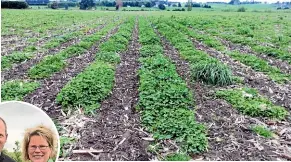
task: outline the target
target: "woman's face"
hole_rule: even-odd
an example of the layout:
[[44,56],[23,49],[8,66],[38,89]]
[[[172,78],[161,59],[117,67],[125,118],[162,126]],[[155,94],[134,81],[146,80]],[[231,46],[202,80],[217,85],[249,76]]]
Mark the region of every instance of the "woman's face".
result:
[[41,136],[39,136],[35,135],[30,138],[30,141],[28,147],[28,151],[29,159],[33,162],[47,162],[49,159],[52,151],[47,142],[46,139]]

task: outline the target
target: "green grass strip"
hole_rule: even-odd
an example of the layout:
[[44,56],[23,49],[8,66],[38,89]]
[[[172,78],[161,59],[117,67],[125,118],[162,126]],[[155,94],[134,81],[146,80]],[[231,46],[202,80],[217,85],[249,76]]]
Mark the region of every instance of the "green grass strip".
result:
[[40,86],[41,85],[37,82],[31,82],[16,80],[12,80],[14,81],[9,81],[2,84],[1,89],[1,97],[2,101],[8,101],[15,100],[22,101],[24,96],[27,94],[32,92]]
[[225,100],[230,103],[233,107],[237,109],[241,112],[246,115],[249,115],[255,117],[264,117],[280,119],[284,119],[289,113],[282,107],[274,105],[271,101],[264,97],[259,96],[257,90],[250,88],[245,88],[241,89],[223,90],[216,91],[216,95],[217,97]]
[[239,61],[248,66],[249,66],[256,71],[263,72],[267,74],[271,79],[279,83],[283,83],[287,81],[291,80],[291,76],[287,74],[283,74],[277,67],[275,67],[268,65],[268,62],[262,59],[257,57],[257,56],[245,54],[242,54],[238,52],[229,52],[228,54],[234,59]]

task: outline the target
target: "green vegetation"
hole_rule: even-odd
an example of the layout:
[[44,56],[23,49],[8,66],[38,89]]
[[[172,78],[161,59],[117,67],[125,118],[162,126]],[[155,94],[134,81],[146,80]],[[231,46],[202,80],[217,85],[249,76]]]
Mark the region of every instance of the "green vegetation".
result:
[[282,83],[286,81],[291,80],[291,76],[287,74],[283,74],[278,68],[268,65],[268,62],[257,57],[258,56],[243,54],[236,52],[230,52],[229,55],[236,60],[238,60],[242,62],[242,63],[251,67],[255,70],[257,71],[266,73],[271,79],[279,83]]
[[39,87],[40,84],[37,82],[32,82],[16,80],[12,80],[12,81],[5,82],[1,87],[1,97],[2,101],[9,101],[14,100],[23,101],[23,97],[27,94],[32,92]]
[[24,53],[17,52],[15,52],[9,55],[3,56],[1,58],[1,68],[3,69],[7,68],[11,68],[14,63],[19,63],[24,61],[33,57],[33,55],[32,54],[23,52]]
[[[139,19],[139,37],[142,42],[139,42],[144,46],[141,48],[142,58],[140,59],[141,65],[139,72],[140,80],[138,109],[142,110],[142,123],[147,129],[149,131],[154,134],[154,138],[157,140],[170,139],[174,139],[181,148],[182,152],[193,153],[197,153],[205,151],[207,146],[207,141],[205,133],[205,129],[203,125],[199,124],[195,121],[194,113],[193,109],[194,103],[192,94],[184,82],[177,73],[174,64],[163,55],[161,44],[151,40],[160,40],[153,30],[143,17]],[[148,39],[148,42],[144,41]]]
[[220,90],[216,92],[216,96],[225,100],[231,104],[234,108],[236,108],[244,114],[256,117],[265,117],[272,118],[283,119],[289,114],[283,107],[277,106],[276,106],[270,101],[266,98],[262,97],[258,94],[257,90],[250,88],[245,88],[241,89],[223,90]]
[[253,131],[257,133],[257,134],[266,138],[272,138],[273,134],[272,131],[271,131],[265,127],[264,126],[256,125],[257,126],[253,126],[252,129]]
[[60,139],[60,154],[59,152],[60,157],[66,157],[67,155],[66,151],[65,153],[64,150],[65,150],[64,147],[66,145],[72,144],[76,139],[74,138],[65,137],[61,136]]

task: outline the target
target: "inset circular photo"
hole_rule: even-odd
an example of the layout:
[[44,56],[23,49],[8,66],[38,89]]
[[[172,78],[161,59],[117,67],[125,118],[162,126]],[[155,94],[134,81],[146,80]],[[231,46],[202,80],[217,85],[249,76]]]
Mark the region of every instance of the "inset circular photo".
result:
[[43,111],[39,108],[31,104],[25,102],[15,101],[9,101],[0,103],[0,162],[24,162],[28,161],[35,162],[53,162],[57,161],[58,153],[59,155],[60,145],[59,135],[55,125],[51,118]]

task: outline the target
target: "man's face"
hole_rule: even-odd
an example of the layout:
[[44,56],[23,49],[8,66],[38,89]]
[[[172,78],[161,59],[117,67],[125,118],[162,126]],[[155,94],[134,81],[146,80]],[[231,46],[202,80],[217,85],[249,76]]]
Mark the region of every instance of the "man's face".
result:
[[0,122],[0,152],[1,152],[6,142],[7,138],[7,136],[5,132],[5,130],[6,132],[4,123],[1,119]]

